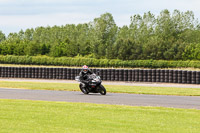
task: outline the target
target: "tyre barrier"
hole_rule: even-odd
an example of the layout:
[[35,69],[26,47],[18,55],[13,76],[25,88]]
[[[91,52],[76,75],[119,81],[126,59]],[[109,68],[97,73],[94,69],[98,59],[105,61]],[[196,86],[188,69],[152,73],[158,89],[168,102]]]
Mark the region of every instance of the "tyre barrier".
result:
[[[200,84],[200,71],[195,71],[177,70],[173,70],[153,69],[103,69],[90,69],[95,73],[99,73],[99,74],[104,81],[124,81],[145,82],[155,82],[172,83],[193,84]],[[81,70],[80,68],[54,68],[34,67],[0,67],[0,77],[5,78],[27,78],[48,79],[61,79],[74,80],[75,76],[79,75],[79,74]]]

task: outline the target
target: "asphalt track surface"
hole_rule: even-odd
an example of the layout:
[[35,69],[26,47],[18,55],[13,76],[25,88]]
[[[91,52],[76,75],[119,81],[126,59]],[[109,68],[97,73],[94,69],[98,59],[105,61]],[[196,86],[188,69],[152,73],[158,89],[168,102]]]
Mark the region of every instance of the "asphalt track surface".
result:
[[[83,94],[82,92],[65,91],[61,91],[39,90],[17,89],[0,88],[0,99],[16,99],[31,100],[52,101],[76,102],[87,103],[108,104],[120,105],[139,106],[147,106],[166,107],[179,108],[196,109],[200,109],[200,96],[176,96],[156,95],[133,94],[113,93],[107,93],[107,95],[103,96],[104,95],[96,94],[92,93],[88,95]],[[179,87],[184,86],[189,87],[186,85],[168,84],[159,84],[139,83],[132,83],[134,85],[143,86],[165,86]],[[199,85],[190,85],[189,88],[200,88]],[[63,81],[58,81],[54,80],[54,81],[49,80],[47,81],[45,80],[47,82],[62,82]],[[118,84],[120,83],[105,82],[105,84]],[[44,80],[31,80],[34,82],[35,81],[40,82],[44,82]],[[8,79],[0,79],[4,81],[10,80]],[[127,85],[131,83],[123,83]],[[23,80],[18,79],[18,80],[23,81]]]

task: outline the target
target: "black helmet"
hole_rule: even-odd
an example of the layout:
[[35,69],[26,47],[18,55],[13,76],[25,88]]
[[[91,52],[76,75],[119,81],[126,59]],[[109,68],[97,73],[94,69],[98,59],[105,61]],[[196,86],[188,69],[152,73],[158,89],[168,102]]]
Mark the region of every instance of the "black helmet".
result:
[[83,72],[86,73],[87,73],[89,69],[88,66],[84,65],[82,68]]

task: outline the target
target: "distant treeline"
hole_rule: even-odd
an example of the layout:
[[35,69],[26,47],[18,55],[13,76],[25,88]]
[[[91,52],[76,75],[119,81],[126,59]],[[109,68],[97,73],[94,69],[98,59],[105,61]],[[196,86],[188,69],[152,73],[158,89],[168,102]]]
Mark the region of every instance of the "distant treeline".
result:
[[144,14],[143,16],[139,15],[134,15],[130,17],[130,25],[121,27],[117,26],[113,18],[112,14],[108,13],[102,14],[99,18],[95,18],[92,22],[77,25],[73,24],[69,24],[62,26],[44,27],[40,27],[23,30],[18,33],[11,33],[7,36],[0,31],[0,55],[6,55],[27,56],[44,55],[54,57],[60,57],[64,56],[68,57],[81,56],[89,58],[104,59],[136,60],[147,60],[151,59],[156,60],[200,60],[200,24],[197,19],[196,20],[192,11],[182,12],[175,10],[171,13],[167,10],[162,10],[158,16],[156,16],[150,12]]

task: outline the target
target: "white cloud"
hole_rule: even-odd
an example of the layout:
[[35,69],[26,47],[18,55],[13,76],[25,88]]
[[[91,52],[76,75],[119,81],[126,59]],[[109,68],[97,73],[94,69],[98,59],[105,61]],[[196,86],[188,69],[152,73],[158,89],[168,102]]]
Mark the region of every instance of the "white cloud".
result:
[[198,0],[138,0],[0,0],[0,30],[7,34],[10,32],[17,32],[21,29],[32,28],[39,26],[47,26],[71,24],[86,23],[91,21],[95,18],[106,12],[110,12],[113,16],[115,21],[118,26],[129,25],[130,21],[130,16],[135,14],[139,14],[143,15],[144,11],[145,12],[151,11],[153,14],[158,15],[163,9],[169,9],[171,13],[175,8],[181,11],[185,11],[189,10],[194,11],[195,17],[200,18],[200,7],[199,9],[200,1]]

